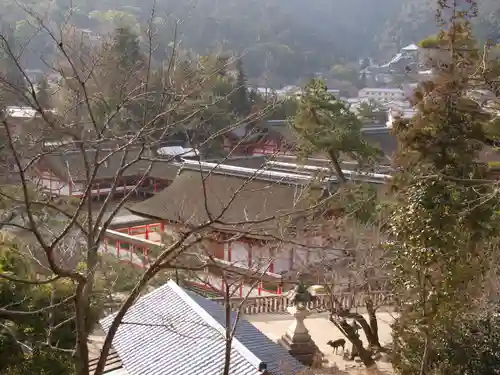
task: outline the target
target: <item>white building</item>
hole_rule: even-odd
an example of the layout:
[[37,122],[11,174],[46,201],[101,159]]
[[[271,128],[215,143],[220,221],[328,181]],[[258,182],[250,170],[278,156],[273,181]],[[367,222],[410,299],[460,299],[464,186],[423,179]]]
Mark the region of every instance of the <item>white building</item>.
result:
[[405,94],[403,90],[398,88],[364,88],[360,90],[358,95],[359,99],[372,100],[378,102],[401,101],[405,101]]
[[387,128],[393,128],[394,122],[396,119],[400,118],[408,120],[412,118],[415,114],[417,112],[413,109],[406,109],[400,110],[390,109],[388,112],[388,120],[386,124]]

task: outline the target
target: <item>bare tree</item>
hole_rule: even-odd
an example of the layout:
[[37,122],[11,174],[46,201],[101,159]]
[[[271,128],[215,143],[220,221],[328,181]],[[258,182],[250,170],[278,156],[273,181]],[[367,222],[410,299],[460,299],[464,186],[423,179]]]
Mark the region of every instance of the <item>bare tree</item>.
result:
[[[4,187],[0,192],[4,213],[1,228],[31,238],[26,255],[41,266],[44,277],[31,280],[17,280],[5,272],[0,277],[14,283],[45,284],[53,280],[65,279],[75,288],[70,300],[74,308],[75,346],[70,350],[75,358],[77,375],[89,375],[89,356],[88,339],[94,325],[91,312],[95,295],[103,291],[98,287],[99,278],[106,274],[101,269],[104,236],[110,224],[121,208],[138,193],[147,192],[147,182],[155,169],[174,164],[172,159],[159,159],[154,152],[164,141],[180,133],[186,136],[186,141],[200,147],[218,140],[219,136],[249,119],[235,119],[229,125],[217,123],[218,105],[228,98],[210,94],[210,90],[217,80],[218,72],[206,58],[189,64],[180,60],[175,47],[167,61],[157,65],[152,56],[157,44],[153,10],[138,54],[125,61],[115,50],[116,45],[112,38],[92,38],[71,26],[68,20],[60,30],[53,29],[41,16],[26,8],[26,12],[36,33],[44,33],[51,41],[57,52],[57,61],[43,60],[49,71],[59,77],[54,96],[55,110],[50,112],[40,100],[36,87],[21,64],[20,50],[30,47],[28,43],[15,50],[7,38],[0,35],[0,41],[13,66],[21,75],[26,85],[1,77],[2,87],[32,109],[31,118],[20,124],[6,110],[1,119],[5,146],[1,151],[12,163],[12,172],[16,174],[15,188]],[[207,221],[183,231],[169,243],[159,246],[149,265],[137,278],[137,282],[126,295],[107,334],[94,375],[102,375],[114,335],[127,311],[155,277],[166,270],[198,270],[206,267],[211,258],[200,257],[192,264],[183,256],[207,238],[206,229],[220,220],[231,204],[231,198],[220,214],[210,216]],[[57,183],[55,188],[39,172],[52,156],[61,163],[59,171],[67,177],[67,184]],[[0,310],[1,316],[12,317],[56,309],[59,304],[50,304],[41,310],[15,311],[4,305]],[[77,164],[70,164],[65,157],[69,154],[76,155]],[[176,30],[173,30],[173,46],[177,45]],[[132,169],[141,171],[131,178],[129,173]],[[95,192],[102,193],[99,202],[94,199]],[[211,127],[209,132],[200,132],[205,125]],[[252,112],[252,120],[262,115]],[[100,185],[105,175],[106,185]]]
[[[376,224],[362,224],[350,217],[344,217],[333,220],[322,225],[323,236],[326,244],[316,250],[318,258],[315,262],[304,263],[300,270],[303,276],[309,279],[309,283],[317,286],[314,291],[317,295],[322,295],[326,302],[319,306],[320,311],[327,310],[330,315],[329,319],[353,345],[364,364],[368,367],[375,365],[372,355],[376,352],[385,350],[380,343],[378,332],[377,310],[381,307],[389,305],[393,299],[390,290],[390,253],[384,245],[387,239],[382,228]],[[357,326],[363,330],[368,341],[368,347],[364,347],[355,327],[347,321],[353,320]],[[360,300],[364,306],[368,315],[368,321],[364,316],[353,309],[358,307]],[[350,301],[340,297],[349,292]]]

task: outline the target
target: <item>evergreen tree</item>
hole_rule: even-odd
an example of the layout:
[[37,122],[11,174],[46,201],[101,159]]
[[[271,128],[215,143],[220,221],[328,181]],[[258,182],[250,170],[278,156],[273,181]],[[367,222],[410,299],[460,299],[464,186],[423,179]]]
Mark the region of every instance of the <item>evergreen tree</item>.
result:
[[129,69],[141,61],[141,54],[138,38],[129,27],[118,27],[115,31],[111,50],[113,55],[118,59],[118,67],[122,69]]
[[1,83],[1,98],[4,105],[22,105],[25,101],[24,96],[26,89],[26,84],[24,76],[18,65],[19,62],[17,54],[18,47],[14,31],[11,27],[7,26],[4,31],[4,39],[0,44],[0,68],[4,78]]
[[[469,18],[475,11],[473,4],[468,11],[456,9],[451,1],[439,0],[441,9],[446,9],[448,19],[439,36],[440,61],[433,80],[422,85],[415,95],[417,113],[409,123],[399,120],[395,128],[399,143],[398,165],[403,172],[396,178],[396,190],[399,202],[391,218],[395,257],[394,268],[394,283],[399,301],[399,317],[394,326],[394,365],[399,374],[457,374],[444,354],[445,347],[449,347],[454,326],[464,314],[474,311],[482,286],[482,280],[488,260],[486,243],[495,230],[496,217],[494,199],[485,199],[491,193],[489,185],[482,182],[487,167],[476,160],[483,145],[484,135],[482,124],[489,118],[478,105],[466,97],[478,52],[470,32]],[[458,351],[454,355],[464,355]]]
[[237,76],[236,79],[234,92],[232,96],[232,103],[234,111],[237,115],[243,117],[248,116],[251,110],[251,104],[249,99],[249,95],[247,85],[246,78],[243,67],[243,63],[241,59],[238,59],[236,63]]
[[340,160],[343,155],[348,155],[363,164],[371,159],[381,155],[380,151],[365,142],[361,134],[362,123],[356,115],[352,113],[346,105],[329,93],[326,86],[322,80],[314,79],[304,87],[296,115],[292,122],[293,128],[298,135],[301,149],[308,155],[315,153],[326,153],[329,157],[334,171],[341,183],[347,181],[340,165]]
[[358,84],[358,88],[361,89],[367,87],[367,79],[366,72],[364,71],[362,71]]
[[370,59],[368,58],[364,58],[361,63],[360,70],[362,71],[369,67],[370,65]]
[[37,86],[37,98],[38,102],[43,109],[52,109],[53,107],[51,97],[50,88],[47,80],[44,76],[40,81]]

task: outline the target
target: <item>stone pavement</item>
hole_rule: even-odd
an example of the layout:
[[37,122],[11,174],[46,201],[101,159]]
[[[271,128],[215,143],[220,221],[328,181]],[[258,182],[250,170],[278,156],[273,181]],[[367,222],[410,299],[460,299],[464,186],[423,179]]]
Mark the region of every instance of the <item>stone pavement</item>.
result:
[[[364,367],[356,362],[344,360],[340,349],[337,355],[333,353],[333,349],[326,344],[329,340],[335,340],[341,338],[345,338],[342,334],[328,319],[328,314],[313,314],[304,321],[312,338],[321,351],[323,352],[330,365],[335,365],[341,370],[358,369]],[[277,341],[286,331],[289,326],[292,322],[291,316],[287,315],[267,314],[246,315],[245,318],[272,340]],[[379,336],[381,344],[385,345],[391,342],[391,330],[390,325],[394,319],[394,314],[389,312],[378,312]],[[385,372],[393,372],[389,363],[378,362],[379,369]],[[366,337],[361,329],[359,332],[364,344],[367,343]],[[351,345],[346,339],[346,350],[351,351]],[[367,320],[368,318],[367,314],[363,314]]]

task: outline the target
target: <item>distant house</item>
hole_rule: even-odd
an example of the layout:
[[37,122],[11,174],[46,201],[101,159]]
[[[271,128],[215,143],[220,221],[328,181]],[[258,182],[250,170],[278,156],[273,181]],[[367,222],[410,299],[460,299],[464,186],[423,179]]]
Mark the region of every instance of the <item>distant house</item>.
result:
[[405,100],[405,94],[403,90],[398,88],[364,88],[360,90],[358,95],[359,99],[372,100],[378,102],[387,102],[397,100],[401,100],[399,101]]
[[[135,188],[137,194],[148,196],[160,191],[171,183],[177,174],[178,166],[170,161],[159,161],[151,162],[143,159],[135,162],[123,170],[123,174],[118,179],[117,183],[115,183],[116,176],[122,165],[122,160],[124,156],[124,151],[100,150],[99,160],[105,160],[96,170],[95,176],[92,180],[91,196],[96,198],[109,195],[114,185],[114,193],[119,196]],[[72,196],[77,197],[82,196],[87,185],[87,179],[84,159],[80,151],[68,149],[63,151],[51,153],[41,156],[33,169],[33,180],[38,184],[49,194],[56,196]],[[124,165],[136,159],[138,150],[129,150],[125,158]],[[86,156],[91,163],[90,173],[94,172],[93,162],[96,151],[90,150],[86,152]]]
[[[114,350],[108,358],[107,375],[221,375],[224,366],[226,335],[226,316],[224,307],[178,286],[175,282],[169,280],[167,284],[140,298],[125,315],[112,343]],[[285,348],[272,341],[242,316],[236,322],[236,314],[231,312],[230,321],[232,326],[236,323],[235,333],[232,341],[229,375],[297,375],[306,368],[289,354]],[[102,328],[107,331],[116,315],[112,314],[100,321]],[[95,359],[90,363],[95,367]]]

